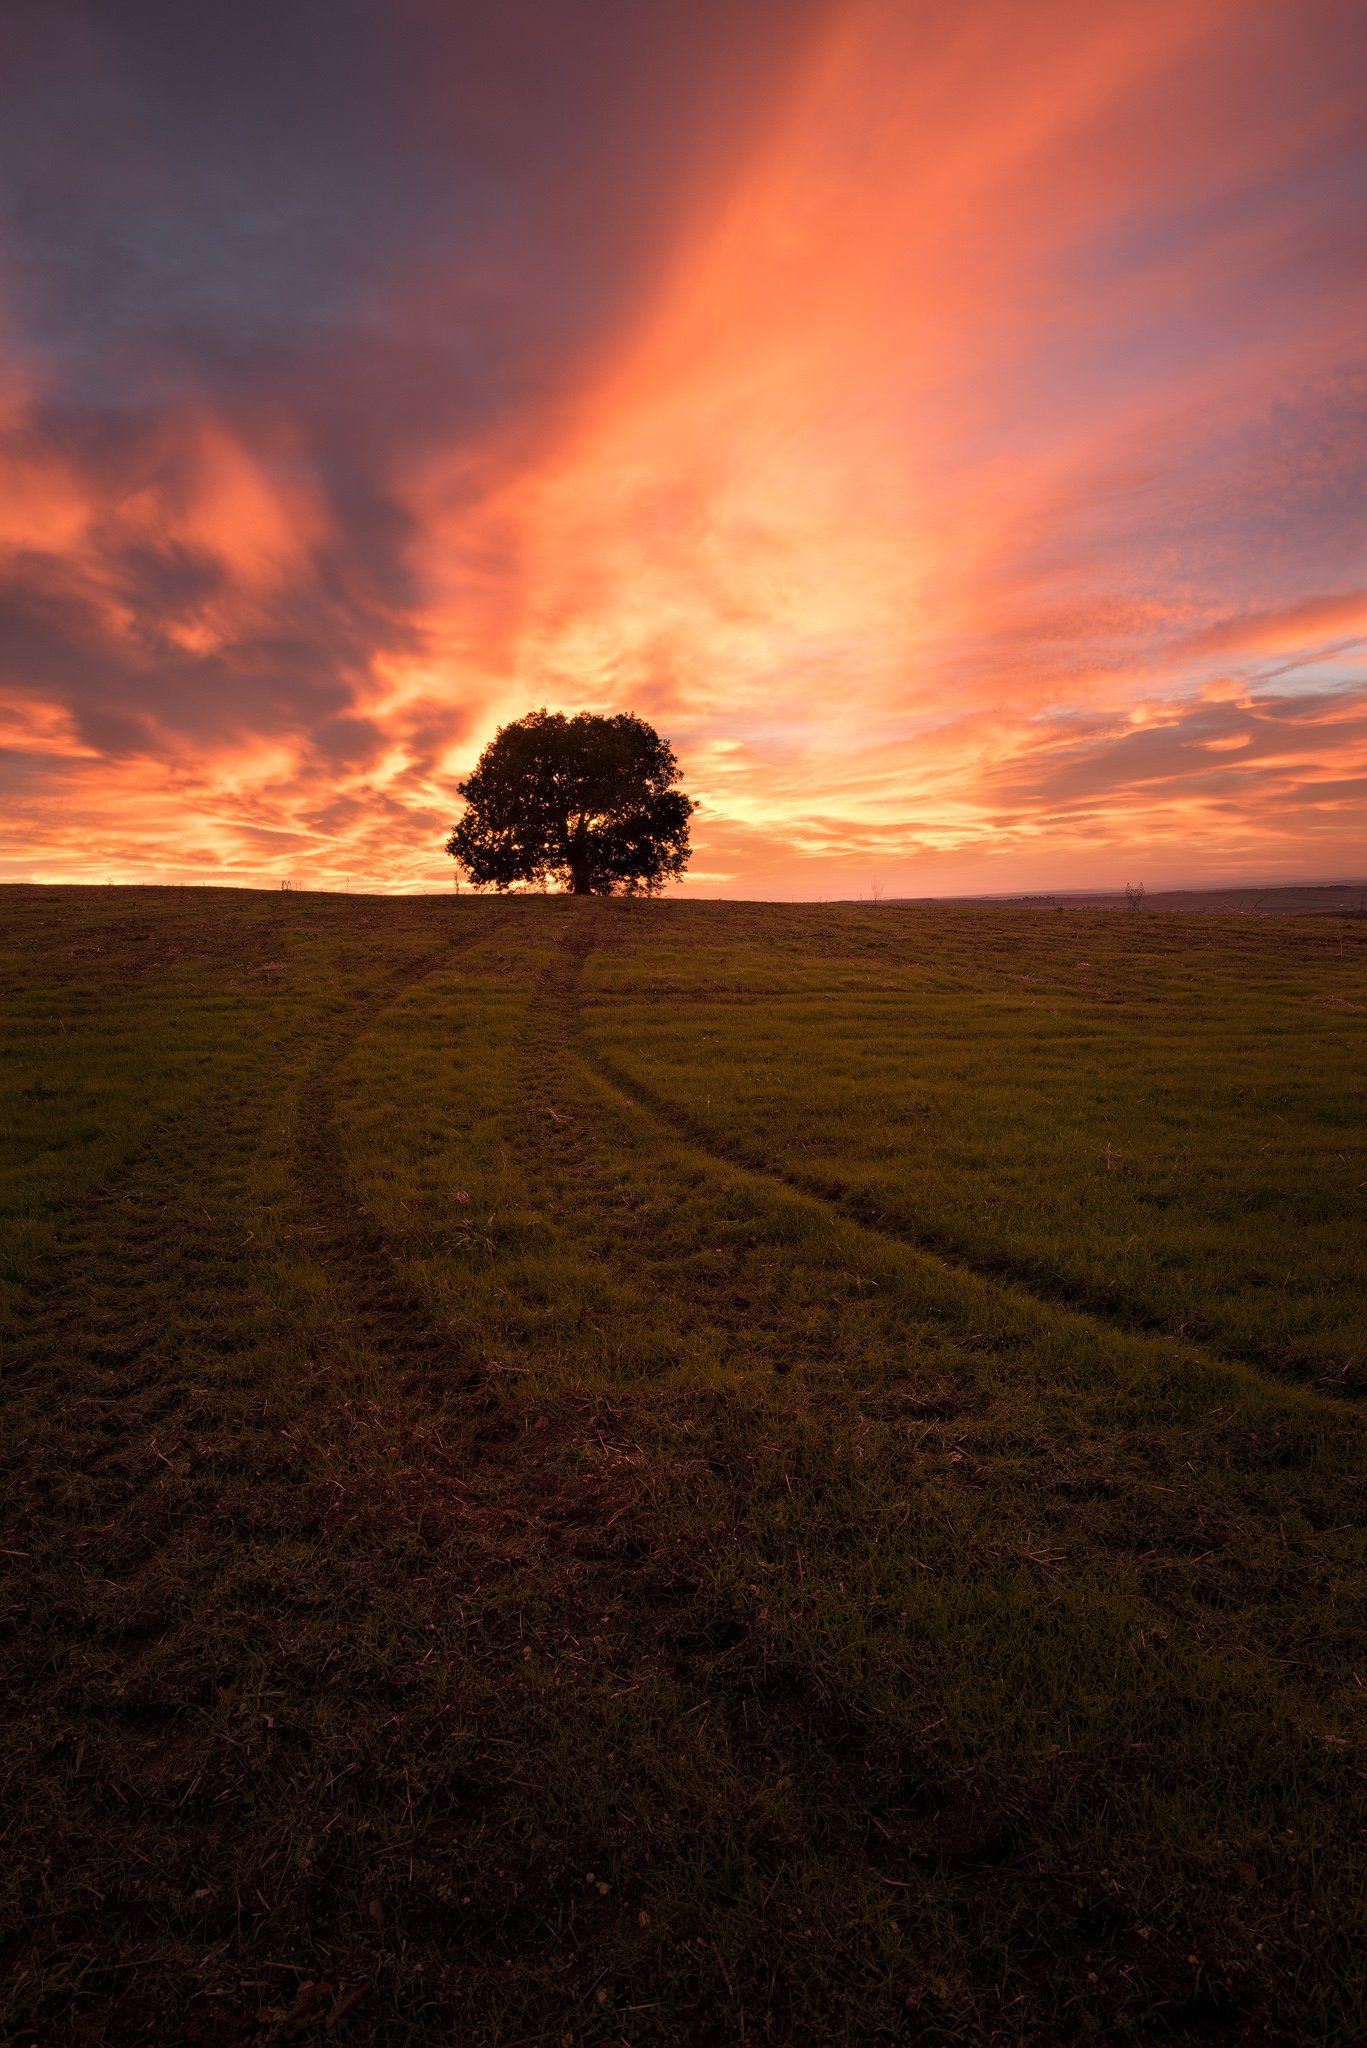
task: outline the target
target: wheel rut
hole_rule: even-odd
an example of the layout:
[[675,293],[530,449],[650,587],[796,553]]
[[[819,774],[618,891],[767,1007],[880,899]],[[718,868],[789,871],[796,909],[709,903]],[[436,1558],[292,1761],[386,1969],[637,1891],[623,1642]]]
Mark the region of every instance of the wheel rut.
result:
[[[592,1244],[594,1260],[631,1288],[633,1301],[654,1303],[661,1326],[732,1359],[742,1350],[750,1367],[768,1364],[783,1372],[791,1362],[792,1330],[786,1303],[773,1292],[769,1274],[749,1285],[742,1273],[729,1272],[726,1302],[714,1278],[690,1265],[700,1247],[680,1219],[677,1187],[652,1197],[639,1182],[626,1184],[612,1169],[622,1158],[600,1134],[595,1077],[585,1072],[578,1023],[579,991],[584,968],[602,942],[605,919],[585,905],[563,948],[541,976],[523,1044],[523,1094],[529,1112],[523,1149],[529,1180],[543,1188],[556,1214],[576,1214],[579,1242]],[[748,1196],[742,1206],[745,1220],[754,1217]]]
[[1364,1389],[1335,1382],[1330,1386],[1279,1375],[1260,1360],[1188,1338],[1175,1339],[1154,1325],[1116,1315],[1078,1301],[1063,1290],[1053,1293],[1030,1284],[1012,1267],[966,1258],[925,1238],[864,1216],[818,1181],[763,1163],[718,1140],[713,1132],[586,1043],[582,1022],[579,985],[593,942],[568,953],[559,983],[566,1046],[598,1087],[669,1130],[692,1151],[768,1198],[775,1193],[806,1203],[870,1239],[912,1255],[944,1274],[989,1285],[1007,1302],[1030,1313],[1065,1317],[1082,1331],[1168,1349],[1224,1372],[1249,1376],[1259,1384],[1341,1410],[1358,1404]]
[[338,1493],[339,1510],[353,1497],[365,1499],[368,1518],[413,1526],[442,1557],[442,1571],[479,1597],[511,1567],[554,1572],[566,1604],[585,1564],[605,1561],[584,1552],[579,1533],[587,1526],[621,1526],[632,1505],[618,1472],[585,1471],[582,1454],[603,1405],[588,1398],[524,1401],[517,1372],[509,1379],[474,1338],[436,1315],[404,1271],[402,1234],[392,1240],[349,1175],[336,1103],[338,1074],[349,1053],[410,990],[445,967],[473,932],[393,978],[318,1054],[300,1091],[299,1188],[311,1224],[310,1253],[327,1272],[350,1336],[382,1367],[362,1399],[363,1425]]
[[[5,1396],[16,1454],[3,1465],[16,1522],[38,1547],[66,1525],[68,1491],[78,1481],[86,1492],[76,1546],[142,1575],[188,1518],[211,1512],[222,1490],[256,1486],[262,1497],[300,1485],[296,1451],[278,1429],[269,1394],[257,1392],[255,1346],[273,1341],[279,1314],[262,1288],[250,1163],[277,1106],[232,1087],[222,1088],[141,1142],[95,1198],[71,1209],[28,1283],[25,1317],[8,1347]],[[397,998],[452,957],[449,944],[408,965],[349,1010],[331,1031],[304,1084],[308,1111],[305,1153],[333,1164],[330,1079],[348,1046]],[[355,1274],[366,1273],[370,1240],[354,1217],[338,1226]],[[392,1285],[369,1292],[383,1314],[403,1317],[408,1350],[417,1318]],[[311,1384],[310,1399],[321,1424],[331,1391],[320,1373]],[[310,1249],[330,1241],[326,1228],[309,1232]],[[422,1330],[430,1354],[438,1349],[438,1334]]]
[[364,1202],[349,1173],[336,1112],[337,1075],[347,1055],[405,995],[448,965],[480,935],[474,930],[449,936],[445,946],[400,970],[360,1008],[351,1012],[325,1045],[307,1073],[299,1095],[299,1186],[303,1207],[312,1219],[311,1252],[327,1270],[358,1334],[390,1363],[401,1367],[406,1390],[429,1396],[474,1391],[484,1379],[481,1367],[457,1332],[435,1318],[417,1291],[405,1279],[388,1236]]

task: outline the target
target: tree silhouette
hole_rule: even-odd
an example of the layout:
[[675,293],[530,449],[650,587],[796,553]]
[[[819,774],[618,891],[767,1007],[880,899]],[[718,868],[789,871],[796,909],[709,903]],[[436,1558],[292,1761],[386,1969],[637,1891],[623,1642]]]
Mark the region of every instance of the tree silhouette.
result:
[[474,886],[505,890],[514,884],[555,882],[575,894],[657,893],[666,880],[682,874],[690,855],[689,820],[695,804],[676,784],[680,769],[673,750],[650,725],[631,714],[566,716],[540,709],[500,729],[469,776],[457,786],[467,808],[446,843],[446,851],[461,864]]

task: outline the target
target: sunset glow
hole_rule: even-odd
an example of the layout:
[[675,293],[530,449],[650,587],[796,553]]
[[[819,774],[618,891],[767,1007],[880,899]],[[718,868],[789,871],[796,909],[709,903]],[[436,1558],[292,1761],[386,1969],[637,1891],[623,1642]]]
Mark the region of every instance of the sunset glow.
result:
[[1363,480],[1363,16],[1338,0],[971,0],[427,9],[414,1],[370,17],[327,9],[22,8],[5,35],[0,301],[0,736],[7,779],[1,873],[9,880],[199,880],[402,889],[449,887],[454,787],[499,723],[532,707],[638,711],[671,738],[699,804],[690,894],[904,894],[1362,875],[1367,869],[1367,570]]

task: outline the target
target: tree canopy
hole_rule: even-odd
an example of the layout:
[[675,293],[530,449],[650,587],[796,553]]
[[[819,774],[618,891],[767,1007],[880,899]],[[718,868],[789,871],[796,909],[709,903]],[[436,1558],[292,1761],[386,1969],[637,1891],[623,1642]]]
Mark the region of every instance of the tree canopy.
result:
[[540,709],[500,729],[458,790],[467,806],[445,845],[477,887],[553,882],[575,894],[657,893],[666,880],[682,875],[690,855],[689,820],[695,805],[677,785],[680,767],[672,748],[649,724],[631,714],[567,716]]

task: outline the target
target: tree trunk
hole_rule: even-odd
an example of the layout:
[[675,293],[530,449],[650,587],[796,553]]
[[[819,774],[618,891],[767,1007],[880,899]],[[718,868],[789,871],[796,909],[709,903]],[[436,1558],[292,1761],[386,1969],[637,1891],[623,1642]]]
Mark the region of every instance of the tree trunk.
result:
[[572,849],[570,854],[571,892],[574,896],[592,894],[591,873],[587,850],[581,846]]

